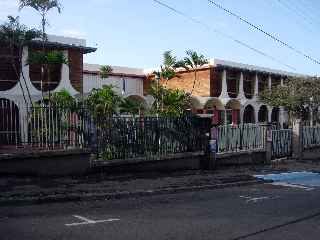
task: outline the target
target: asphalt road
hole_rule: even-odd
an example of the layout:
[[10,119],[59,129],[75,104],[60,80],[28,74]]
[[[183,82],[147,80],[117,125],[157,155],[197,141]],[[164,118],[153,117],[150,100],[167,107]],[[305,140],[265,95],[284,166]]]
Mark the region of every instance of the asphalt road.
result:
[[277,239],[288,239],[292,240],[301,239],[320,239],[320,189],[316,188],[310,191],[296,188],[266,185],[259,185],[195,192],[130,199],[98,201],[94,202],[47,204],[32,206],[0,207],[0,240],[21,240],[34,239],[38,240],[55,239],[59,240],[124,239],[154,240],[159,239],[208,239],[212,240],[225,239],[266,239],[270,240]]

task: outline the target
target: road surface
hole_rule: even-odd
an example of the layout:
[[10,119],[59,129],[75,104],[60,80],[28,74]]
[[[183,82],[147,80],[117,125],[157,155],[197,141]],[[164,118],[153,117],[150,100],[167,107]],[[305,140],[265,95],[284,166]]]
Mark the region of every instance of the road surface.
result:
[[303,188],[276,186],[268,184],[256,185],[213,190],[147,197],[116,200],[70,203],[59,203],[28,206],[0,207],[0,240],[25,240],[29,239],[40,240],[54,239],[65,240],[91,240],[137,239],[141,240],[174,239],[188,240],[201,239],[217,240],[222,239],[246,239],[250,240],[265,239],[271,240],[276,239],[293,239],[316,240],[320,239],[320,188]]

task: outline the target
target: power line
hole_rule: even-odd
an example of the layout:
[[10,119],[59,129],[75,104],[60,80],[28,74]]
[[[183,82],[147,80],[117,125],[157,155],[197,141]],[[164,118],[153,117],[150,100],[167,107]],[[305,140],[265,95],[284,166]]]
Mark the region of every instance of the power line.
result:
[[306,54],[300,50],[296,48],[281,40],[275,36],[273,34],[269,33],[256,25],[248,21],[248,20],[241,16],[237,14],[236,14],[229,10],[225,8],[221,5],[217,3],[212,0],[208,0],[208,2],[212,4],[216,7],[226,12],[230,15],[236,18],[250,26],[255,29],[261,32],[266,35],[270,38],[277,42],[293,51],[298,54],[303,56],[309,60],[310,60],[315,63],[320,65],[320,61]]
[[317,22],[318,19],[312,15],[312,13],[314,14],[313,10],[316,10],[313,8],[310,10],[307,5],[305,1],[303,4],[303,1],[291,1],[287,0],[288,4],[290,4],[294,7],[312,22]]
[[304,12],[300,10],[293,6],[295,5],[291,4],[288,2],[280,0],[277,0],[278,4],[279,3],[290,11],[294,13],[296,15],[303,19],[303,20],[311,25],[313,25],[312,21],[310,21],[308,17],[303,13]]
[[187,19],[193,22],[202,26],[208,30],[212,31],[218,34],[219,35],[229,39],[263,56],[272,60],[273,61],[278,63],[292,70],[296,71],[296,68],[287,64],[268,54],[260,50],[255,48],[244,42],[235,38],[232,36],[215,29],[199,20],[190,16],[183,12],[173,7],[166,4],[159,0],[152,0],[156,3]]
[[[278,8],[279,6],[284,9],[287,14],[288,12],[288,17],[292,18],[293,21],[300,27],[304,30],[308,32],[308,33],[315,34],[311,25],[305,23],[309,23],[310,22],[306,22],[304,18],[299,15],[297,15],[294,11],[289,8],[284,4],[278,0],[274,0],[274,3],[278,5],[276,7]],[[292,17],[292,13],[295,17],[293,19]],[[273,4],[273,2],[272,1],[268,2]],[[301,22],[301,17],[304,20],[302,21]]]

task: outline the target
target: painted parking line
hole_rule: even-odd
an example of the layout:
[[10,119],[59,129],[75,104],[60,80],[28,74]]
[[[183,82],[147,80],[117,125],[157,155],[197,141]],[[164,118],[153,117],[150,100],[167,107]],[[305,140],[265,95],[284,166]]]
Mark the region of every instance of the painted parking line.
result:
[[295,188],[302,189],[306,191],[311,191],[315,189],[315,188],[303,186],[304,185],[292,184],[284,182],[272,182],[274,183],[269,183],[269,184],[278,186],[282,186],[286,187]]
[[255,203],[266,200],[273,200],[279,198],[279,196],[264,196],[258,197],[244,196],[243,195],[239,196],[240,198],[245,199],[246,199],[246,203]]
[[95,224],[99,223],[108,222],[120,221],[121,220],[117,218],[113,218],[101,220],[94,220],[78,215],[74,215],[72,216],[78,219],[82,220],[82,222],[77,222],[65,224],[65,226],[69,226],[67,227],[73,226],[86,225],[91,224]]

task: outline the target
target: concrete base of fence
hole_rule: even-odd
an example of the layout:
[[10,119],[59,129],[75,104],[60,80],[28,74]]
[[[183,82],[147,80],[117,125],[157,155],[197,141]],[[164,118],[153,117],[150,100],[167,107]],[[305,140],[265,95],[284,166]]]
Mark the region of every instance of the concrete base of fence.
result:
[[220,153],[216,155],[216,164],[217,166],[226,165],[235,165],[248,164],[253,165],[264,164],[268,163],[267,155],[265,149],[260,149],[262,150],[248,151],[244,151],[229,153]]
[[310,148],[303,150],[302,155],[302,160],[320,160],[320,147],[312,147],[314,148]]
[[128,159],[120,160],[115,160],[93,161],[93,171],[113,172],[135,172],[158,171],[192,170],[205,169],[212,169],[219,166],[226,165],[230,165],[249,164],[254,165],[263,164],[267,163],[266,152],[263,148],[261,150],[237,152],[231,153],[216,154],[215,162],[209,163],[207,162],[215,159],[209,156],[205,155],[204,152],[187,153],[183,153],[168,155],[164,159],[152,160],[148,160],[144,158]]
[[189,153],[180,153],[176,154],[168,155],[163,159],[153,160],[148,160],[144,158],[126,159],[97,161],[93,161],[92,165],[95,171],[113,172],[135,172],[158,171],[164,171],[187,170],[192,170],[201,169],[202,163],[205,156],[203,152],[191,152]]
[[89,151],[77,150],[60,150],[56,151],[45,151],[28,153],[10,154],[4,154],[0,155],[0,174],[30,175],[47,176],[79,175],[88,172],[90,168],[90,157],[91,153]]

